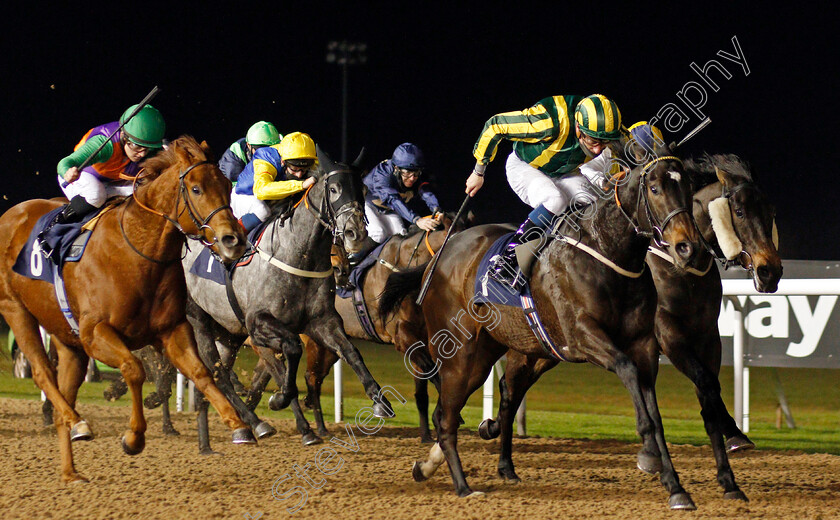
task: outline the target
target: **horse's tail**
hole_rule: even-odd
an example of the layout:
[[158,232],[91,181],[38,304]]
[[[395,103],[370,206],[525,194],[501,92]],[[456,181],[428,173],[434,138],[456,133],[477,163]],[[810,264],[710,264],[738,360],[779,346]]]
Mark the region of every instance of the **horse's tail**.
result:
[[387,279],[384,290],[379,297],[379,315],[383,323],[388,321],[389,317],[396,312],[402,301],[410,294],[417,291],[421,288],[424,273],[429,262],[422,264],[422,265],[392,273]]

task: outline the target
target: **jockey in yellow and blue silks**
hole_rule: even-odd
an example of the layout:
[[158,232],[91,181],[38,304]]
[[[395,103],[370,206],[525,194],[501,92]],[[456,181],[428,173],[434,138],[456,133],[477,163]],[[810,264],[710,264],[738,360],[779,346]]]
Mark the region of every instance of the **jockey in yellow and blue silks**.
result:
[[283,137],[272,123],[265,121],[259,121],[251,126],[244,137],[231,144],[219,160],[219,167],[225,176],[235,185],[239,176],[246,166],[252,161],[255,151],[261,147],[279,144]]
[[315,143],[307,133],[294,132],[285,136],[279,144],[257,149],[252,160],[240,174],[231,196],[231,205],[234,215],[238,217],[246,231],[252,230],[269,217],[271,212],[265,201],[283,199],[305,190],[316,183],[316,178],[307,176],[309,172],[317,163],[317,157]]
[[[151,152],[155,152],[163,146],[165,123],[159,111],[147,103],[129,120],[130,116],[139,105],[130,106],[122,115],[120,120],[94,127],[88,131],[74,148],[74,152],[61,160],[57,165],[58,181],[60,187],[70,202],[40,234],[40,240],[53,225],[81,221],[84,217],[102,206],[108,198],[115,196],[130,196],[133,191],[132,182],[121,177],[134,177],[140,171],[139,162]],[[47,250],[46,244],[39,240],[44,254],[50,258],[52,252]],[[84,163],[88,164],[84,169],[78,170]],[[115,132],[123,124],[122,130]]]
[[545,230],[556,217],[569,210],[572,204],[588,204],[594,201],[587,179],[580,174],[579,167],[603,153],[610,141],[621,138],[621,116],[617,105],[603,95],[595,94],[586,97],[570,95],[549,97],[524,110],[497,114],[488,120],[474,147],[475,168],[467,180],[465,192],[471,196],[475,195],[483,184],[486,167],[495,156],[498,144],[503,139],[514,141],[513,151],[507,159],[506,168],[508,182],[519,198],[534,209],[520,227],[503,253],[494,258],[490,276],[517,289],[527,280],[528,274],[521,271],[516,256],[516,247],[522,244],[524,237],[535,230]]

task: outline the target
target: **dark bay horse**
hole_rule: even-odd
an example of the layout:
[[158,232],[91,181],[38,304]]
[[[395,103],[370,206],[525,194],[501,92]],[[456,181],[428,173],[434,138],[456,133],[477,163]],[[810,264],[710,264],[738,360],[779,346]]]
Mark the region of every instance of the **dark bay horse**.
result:
[[[425,264],[440,247],[450,226],[455,225],[453,232],[457,232],[472,224],[475,217],[471,213],[454,225],[450,214],[443,219],[443,229],[427,233],[413,227],[406,237],[393,236],[381,250],[377,260],[364,275],[362,291],[369,318],[373,326],[376,337],[372,337],[358,319],[352,298],[335,297],[335,307],[344,322],[344,330],[349,337],[369,340],[380,343],[392,343],[399,352],[404,353],[417,342],[426,342],[425,327],[419,306],[406,299],[391,319],[386,320],[378,313],[378,298],[385,286],[385,282],[391,273]],[[309,336],[300,335],[305,347],[307,359],[306,381],[307,387],[306,405],[313,410],[319,435],[325,436],[329,434],[324,421],[320,400],[323,381],[338,358],[331,350],[322,347]],[[419,415],[421,439],[425,442],[433,442],[428,425],[428,378],[415,377],[415,399]],[[263,372],[272,363],[272,359],[266,359],[257,366],[251,386],[252,402],[262,392],[269,379]],[[409,355],[415,373],[422,374],[429,372],[433,364],[425,349],[412,351]],[[340,283],[340,277],[346,278],[346,264],[341,262],[342,256],[340,251],[335,251],[333,266],[336,271],[336,282]]]
[[[701,412],[717,463],[718,481],[724,489],[724,497],[745,500],[746,496],[736,486],[726,452],[753,448],[753,444],[738,428],[721,399],[718,379],[721,362],[721,341],[718,329],[718,317],[722,292],[720,273],[714,264],[713,254],[725,261],[735,261],[751,273],[757,291],[768,293],[775,292],[782,274],[782,268],[776,245],[774,216],[776,210],[754,183],[748,165],[735,155],[708,155],[696,160],[686,160],[685,166],[699,188],[694,195],[693,213],[700,232],[713,250],[702,252],[697,262],[702,268],[680,273],[674,269],[671,256],[652,245],[646,261],[651,271],[657,294],[655,329],[658,345],[674,366],[693,381],[701,407]],[[526,392],[543,373],[557,365],[558,361],[545,357],[529,356],[510,350],[507,354],[507,365],[504,376],[500,381],[501,399],[497,420],[485,420],[478,430],[485,440],[502,435],[498,472],[504,480],[518,481],[511,457],[511,444],[514,416]],[[636,462],[640,470],[653,474],[662,470],[661,456],[652,439],[647,438]]]
[[[199,237],[226,263],[242,256],[247,242],[229,207],[230,183],[208,157],[207,147],[186,136],[173,141],[168,149],[144,162],[144,169],[136,181],[134,195],[101,216],[80,262],[65,264],[63,272],[70,308],[78,321],[79,335],[75,334],[60,310],[52,284],[18,275],[12,268],[38,217],[60,206],[60,202],[33,200],[16,205],[0,217],[0,241],[3,249],[0,282],[0,310],[33,368],[33,379],[54,405],[64,482],[85,480],[74,468],[71,441],[92,439],[91,430],[75,410],[76,393],[84,378],[89,356],[120,370],[132,392],[131,428],[122,437],[123,450],[132,456],[144,450],[146,425],[142,407],[143,366],[130,352],[150,344],[162,349],[177,368],[209,397],[227,425],[234,430],[234,443],[255,443],[254,436],[218,388],[197,353],[193,331],[185,316],[186,285],[179,261],[185,235]],[[52,334],[58,353],[58,376],[43,347],[38,328],[39,324]]]
[[[334,307],[335,285],[331,263],[331,245],[338,241],[348,252],[358,251],[367,235],[364,219],[361,184],[357,169],[343,164],[334,164],[324,155],[317,182],[284,217],[276,211],[249,265],[237,268],[233,275],[232,290],[244,316],[244,323],[237,317],[223,286],[189,272],[198,252],[188,251],[183,261],[190,295],[186,312],[194,328],[202,359],[213,368],[218,384],[246,421],[252,424],[260,421],[235,393],[227,364],[220,359],[215,342],[223,344],[226,350],[235,352],[248,336],[261,357],[266,358],[282,355],[288,365],[285,373],[275,374],[283,379],[280,395],[271,408],[279,409],[291,404],[305,444],[320,442],[300,414],[295,379],[302,349],[298,335],[304,333],[316,339],[322,346],[340,354],[356,373],[373,403],[373,411],[379,416],[392,416],[390,404],[380,393],[380,387],[369,372],[359,352],[344,334],[341,319]],[[202,453],[211,453],[206,431],[206,403],[199,411],[199,442]]]
[[[531,284],[533,299],[549,335],[556,343],[567,345],[572,359],[585,360],[616,373],[629,392],[636,407],[640,433],[653,435],[663,456],[662,482],[670,493],[669,504],[674,509],[696,508],[681,484],[668,455],[651,372],[656,362],[650,358],[650,345],[655,343],[653,320],[656,300],[649,297],[654,286],[631,276],[642,271],[652,233],[667,244],[678,268],[691,267],[701,240],[688,211],[690,189],[680,161],[663,148],[655,159],[632,169],[612,193],[621,205],[608,198],[596,203],[588,218],[578,220],[574,238],[551,241],[534,266]],[[416,480],[427,480],[444,461],[448,462],[457,495],[466,496],[473,493],[466,481],[457,450],[458,415],[469,395],[482,385],[495,361],[510,348],[526,354],[542,354],[543,348],[531,332],[521,309],[474,304],[476,270],[486,250],[510,228],[492,225],[471,228],[455,236],[440,259],[422,308],[429,336],[432,357],[440,363],[441,393],[434,415],[439,441],[431,450],[429,461],[415,464],[413,475]],[[418,288],[423,275],[421,270],[393,274],[379,305],[384,312],[394,308],[402,297]],[[612,267],[574,246],[582,242],[613,263]],[[561,228],[568,236],[571,224],[565,222]],[[641,156],[640,150],[633,148],[636,164]]]

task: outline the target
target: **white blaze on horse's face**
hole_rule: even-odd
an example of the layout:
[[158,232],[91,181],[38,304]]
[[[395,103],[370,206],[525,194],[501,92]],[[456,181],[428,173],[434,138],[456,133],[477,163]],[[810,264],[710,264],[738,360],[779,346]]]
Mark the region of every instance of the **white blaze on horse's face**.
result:
[[676,171],[671,170],[669,171],[668,172],[669,176],[676,181],[679,182],[681,181],[681,175],[680,173]]

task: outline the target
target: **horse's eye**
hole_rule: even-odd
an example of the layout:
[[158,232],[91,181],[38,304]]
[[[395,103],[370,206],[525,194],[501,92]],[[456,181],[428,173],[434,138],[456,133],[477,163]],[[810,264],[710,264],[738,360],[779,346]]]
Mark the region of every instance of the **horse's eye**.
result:
[[650,186],[650,190],[652,194],[658,194],[659,190],[656,186]]
[[739,218],[744,218],[744,212],[742,208],[735,208],[734,211],[735,215]]
[[192,193],[196,195],[200,195],[201,193],[201,189],[197,186],[193,186],[191,189]]
[[337,193],[338,191],[338,190],[335,186],[331,186],[330,188],[330,192],[333,193]]

